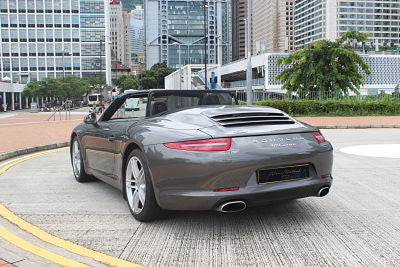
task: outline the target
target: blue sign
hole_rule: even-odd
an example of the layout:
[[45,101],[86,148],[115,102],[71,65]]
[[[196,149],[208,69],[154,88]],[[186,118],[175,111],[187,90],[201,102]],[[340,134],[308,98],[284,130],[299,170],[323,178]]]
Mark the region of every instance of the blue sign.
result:
[[215,89],[216,88],[215,79],[215,72],[211,72],[211,89]]

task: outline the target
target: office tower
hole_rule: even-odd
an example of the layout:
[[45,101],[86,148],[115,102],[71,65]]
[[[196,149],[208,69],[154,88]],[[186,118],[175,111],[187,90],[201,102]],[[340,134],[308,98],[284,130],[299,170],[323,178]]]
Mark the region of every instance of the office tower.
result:
[[1,0],[0,5],[0,28],[1,36],[0,55],[0,77],[12,77],[13,82],[27,83],[28,81],[41,80],[47,77],[62,77],[68,75],[75,75],[83,77],[102,77],[111,83],[109,44],[107,40],[109,21],[108,15],[109,5],[109,0],[93,0],[89,1],[81,0]]
[[246,21],[248,11],[247,6],[248,0],[232,0],[232,59],[235,61],[246,57],[246,40],[245,36],[246,32]]
[[314,41],[324,39],[329,39],[333,40],[341,36],[346,32],[350,30],[355,30],[370,34],[368,40],[362,44],[355,44],[360,50],[393,51],[399,50],[400,38],[400,1],[395,1],[367,0],[369,1],[323,0],[319,1],[295,0],[294,10],[295,18],[295,48],[304,48]]
[[112,45],[111,44],[113,58],[128,67],[131,65],[131,42],[130,19],[130,15],[127,11],[123,11],[123,7],[121,2],[116,2],[110,5],[110,34]]
[[253,16],[252,23],[253,31],[252,35],[253,45],[253,54],[258,54],[264,52],[273,52],[292,51],[294,48],[293,25],[293,8],[294,0],[253,0]]
[[140,61],[137,59],[143,58],[143,57],[145,53],[145,44],[144,21],[144,9],[140,6],[136,6],[136,9],[132,10],[131,13],[131,53],[132,63],[136,63]]
[[183,0],[145,0],[145,24],[146,46],[146,69],[159,62],[165,62],[169,67],[178,68],[188,64],[205,64],[205,55],[208,64],[215,64],[218,62],[218,48],[221,47],[222,62],[226,63],[231,61],[231,5],[230,0],[209,0],[205,1],[199,0],[195,1]]

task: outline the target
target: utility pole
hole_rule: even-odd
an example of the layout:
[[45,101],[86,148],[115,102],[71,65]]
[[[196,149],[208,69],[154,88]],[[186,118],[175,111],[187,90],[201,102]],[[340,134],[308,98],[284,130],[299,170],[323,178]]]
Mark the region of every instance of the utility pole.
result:
[[204,46],[204,56],[205,74],[205,90],[209,89],[208,88],[208,84],[207,69],[207,51],[208,35],[208,31],[207,26],[208,28],[207,22],[208,18],[207,14],[208,12],[208,8],[206,0],[204,0],[204,37],[205,41]]
[[102,77],[102,47],[103,41],[104,40],[100,39],[100,47],[99,60],[100,64],[99,65],[99,83],[101,83]]
[[246,90],[247,96],[247,105],[252,105],[253,100],[252,89],[252,65],[251,56],[252,52],[251,41],[252,18],[252,0],[248,0],[248,1],[247,24],[245,37],[246,35],[247,57],[247,70],[246,74],[247,86]]

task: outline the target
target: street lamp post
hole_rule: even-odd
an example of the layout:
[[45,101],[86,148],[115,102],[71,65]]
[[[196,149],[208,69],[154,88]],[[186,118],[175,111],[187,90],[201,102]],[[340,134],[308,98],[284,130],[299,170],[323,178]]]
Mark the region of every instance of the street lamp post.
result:
[[102,49],[103,41],[100,37],[100,46],[99,61],[99,83],[101,83],[102,77]]
[[247,105],[252,105],[253,100],[252,89],[252,71],[251,50],[251,40],[252,18],[252,1],[250,0],[248,2],[248,7],[247,18],[246,22],[247,22],[245,34],[246,39],[247,53],[247,69],[246,74],[247,86],[246,90],[247,94]]
[[222,40],[222,36],[219,36],[219,35],[215,38],[217,39],[218,55],[218,63],[217,61],[218,67],[218,72],[217,83],[221,85],[222,88],[221,80],[222,78],[221,76],[222,58],[222,47],[228,45]]
[[208,12],[208,8],[206,0],[204,0],[204,40],[204,56],[205,74],[205,90],[209,89],[208,88],[208,84],[207,69],[207,51],[208,35],[208,31],[207,26],[208,28],[207,22],[208,18],[207,14]]

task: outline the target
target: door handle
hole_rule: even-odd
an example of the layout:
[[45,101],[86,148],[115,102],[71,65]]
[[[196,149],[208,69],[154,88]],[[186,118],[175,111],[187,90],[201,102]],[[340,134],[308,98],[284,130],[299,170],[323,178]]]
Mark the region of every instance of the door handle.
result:
[[108,137],[108,141],[112,142],[116,140],[116,137],[113,135],[112,135]]

